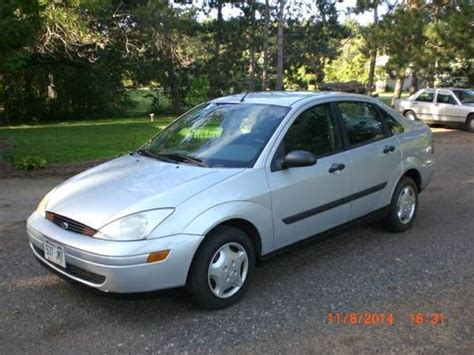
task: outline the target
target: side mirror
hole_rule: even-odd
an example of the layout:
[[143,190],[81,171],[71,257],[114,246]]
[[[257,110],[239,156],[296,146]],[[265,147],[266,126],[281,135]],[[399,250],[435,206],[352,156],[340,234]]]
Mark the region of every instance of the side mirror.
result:
[[300,150],[298,151],[292,151],[287,154],[282,162],[282,168],[285,169],[297,167],[303,167],[315,165],[317,160],[315,156],[311,152],[305,151]]

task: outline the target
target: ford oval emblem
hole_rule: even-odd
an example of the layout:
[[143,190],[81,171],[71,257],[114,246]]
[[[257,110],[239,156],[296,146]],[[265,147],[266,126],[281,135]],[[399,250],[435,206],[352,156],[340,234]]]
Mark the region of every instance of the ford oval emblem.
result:
[[60,224],[61,228],[62,228],[66,230],[69,228],[69,224],[66,222],[61,222],[61,226]]

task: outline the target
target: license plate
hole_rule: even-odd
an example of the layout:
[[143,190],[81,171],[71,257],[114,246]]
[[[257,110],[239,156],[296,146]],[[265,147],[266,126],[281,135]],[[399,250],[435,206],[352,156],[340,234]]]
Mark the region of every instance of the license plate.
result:
[[48,240],[44,240],[44,248],[45,258],[50,261],[65,268],[66,266],[64,247]]

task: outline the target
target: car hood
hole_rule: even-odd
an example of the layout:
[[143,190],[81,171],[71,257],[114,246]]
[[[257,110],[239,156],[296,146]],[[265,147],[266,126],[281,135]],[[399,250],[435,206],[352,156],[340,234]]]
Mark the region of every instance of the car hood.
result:
[[245,169],[220,169],[199,167],[187,164],[172,164],[141,156],[133,155],[128,155],[108,162],[86,171],[68,180],[59,186],[50,194],[46,209],[51,212],[70,218],[93,228],[97,229],[114,220],[132,213],[157,208],[173,208],[198,193],[244,170]]

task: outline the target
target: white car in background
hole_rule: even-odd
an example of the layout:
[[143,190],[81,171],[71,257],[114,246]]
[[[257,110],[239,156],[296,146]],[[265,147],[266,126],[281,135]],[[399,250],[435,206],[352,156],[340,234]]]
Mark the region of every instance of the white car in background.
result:
[[474,132],[474,89],[443,88],[441,89],[422,89],[404,100],[399,99],[395,101],[394,109],[408,118],[414,120],[421,120],[427,123],[448,124],[455,124],[465,126],[469,131]]

